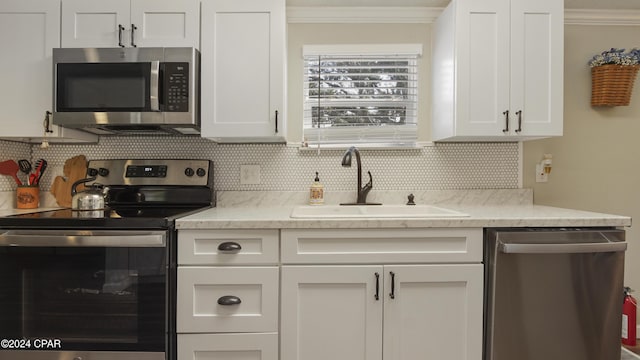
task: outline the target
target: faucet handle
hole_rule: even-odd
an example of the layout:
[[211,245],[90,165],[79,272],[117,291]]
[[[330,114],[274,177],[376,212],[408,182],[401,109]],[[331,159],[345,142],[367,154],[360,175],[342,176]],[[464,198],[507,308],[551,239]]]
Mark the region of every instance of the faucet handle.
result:
[[411,192],[408,196],[408,203],[407,201],[406,205],[416,205],[416,203],[414,201],[414,196]]
[[367,171],[369,177],[369,181],[368,182],[365,186],[365,187],[368,186],[372,187],[372,176],[370,171]]

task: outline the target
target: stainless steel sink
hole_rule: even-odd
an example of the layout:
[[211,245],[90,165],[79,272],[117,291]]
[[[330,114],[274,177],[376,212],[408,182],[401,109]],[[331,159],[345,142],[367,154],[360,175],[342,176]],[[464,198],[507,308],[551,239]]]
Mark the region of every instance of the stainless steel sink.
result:
[[467,217],[470,215],[453,210],[429,205],[416,205],[412,206],[404,205],[379,205],[365,206],[353,205],[349,206],[329,205],[323,206],[298,206],[294,208],[290,216],[293,218],[440,218],[463,217]]

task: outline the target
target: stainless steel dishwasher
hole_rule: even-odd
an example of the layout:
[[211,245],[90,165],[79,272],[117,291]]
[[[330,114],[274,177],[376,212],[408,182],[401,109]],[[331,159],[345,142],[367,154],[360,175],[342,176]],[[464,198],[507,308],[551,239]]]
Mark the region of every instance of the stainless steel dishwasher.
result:
[[491,229],[486,231],[485,246],[485,360],[620,360],[621,344],[621,317],[623,294],[624,253],[627,247],[624,230],[609,228],[524,228],[520,229]]

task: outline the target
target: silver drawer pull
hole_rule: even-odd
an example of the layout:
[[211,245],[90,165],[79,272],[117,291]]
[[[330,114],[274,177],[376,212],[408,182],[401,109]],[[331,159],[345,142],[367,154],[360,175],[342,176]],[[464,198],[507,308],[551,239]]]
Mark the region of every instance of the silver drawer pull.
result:
[[237,305],[241,304],[241,300],[239,297],[230,295],[220,297],[216,302],[220,305],[228,306],[233,305]]
[[219,251],[228,252],[237,252],[241,250],[242,249],[241,245],[235,242],[224,242],[220,244],[219,243],[218,249]]

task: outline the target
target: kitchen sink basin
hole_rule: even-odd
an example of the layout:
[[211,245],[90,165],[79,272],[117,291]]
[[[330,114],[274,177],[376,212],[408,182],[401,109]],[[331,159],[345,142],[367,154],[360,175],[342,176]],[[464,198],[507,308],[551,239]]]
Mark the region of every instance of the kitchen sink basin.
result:
[[405,205],[350,205],[346,206],[334,205],[328,205],[324,206],[298,206],[294,208],[290,216],[293,218],[437,218],[466,217],[470,215],[461,212],[429,205],[415,205],[411,206]]

